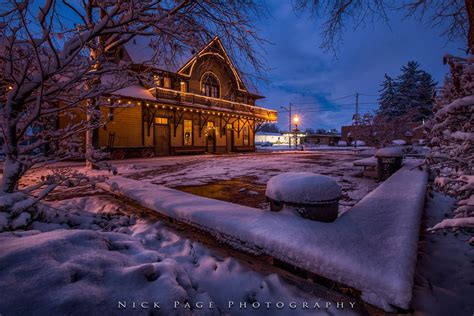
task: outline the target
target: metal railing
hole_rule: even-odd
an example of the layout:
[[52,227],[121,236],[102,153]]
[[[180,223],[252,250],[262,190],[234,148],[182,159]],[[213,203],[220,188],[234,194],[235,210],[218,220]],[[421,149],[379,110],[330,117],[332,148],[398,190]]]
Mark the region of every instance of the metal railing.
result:
[[251,115],[264,120],[275,121],[277,118],[277,111],[272,110],[236,102],[189,93],[183,92],[158,87],[150,89],[155,95],[158,100],[165,100],[183,104],[184,105],[189,104],[201,107],[218,108],[229,111],[243,113],[247,115]]

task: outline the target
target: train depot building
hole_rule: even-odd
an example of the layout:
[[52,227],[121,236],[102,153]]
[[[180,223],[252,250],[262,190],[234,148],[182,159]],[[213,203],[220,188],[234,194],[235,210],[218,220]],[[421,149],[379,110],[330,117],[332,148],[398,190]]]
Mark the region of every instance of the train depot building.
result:
[[[150,46],[141,42],[144,38],[138,38],[123,47],[117,52],[117,59],[132,63],[132,70],[141,78],[140,82],[118,90],[106,97],[108,101],[121,103],[124,107],[101,107],[102,116],[107,118],[107,123],[94,131],[93,142],[95,147],[109,149],[113,159],[121,159],[129,157],[148,157],[164,155],[238,152],[255,151],[255,131],[266,122],[274,122],[278,119],[276,111],[256,106],[256,101],[264,97],[249,91],[218,37],[216,37],[201,50],[193,55],[178,68],[160,65],[145,65],[145,61],[150,59]],[[60,119],[60,124],[67,124],[67,118]]]

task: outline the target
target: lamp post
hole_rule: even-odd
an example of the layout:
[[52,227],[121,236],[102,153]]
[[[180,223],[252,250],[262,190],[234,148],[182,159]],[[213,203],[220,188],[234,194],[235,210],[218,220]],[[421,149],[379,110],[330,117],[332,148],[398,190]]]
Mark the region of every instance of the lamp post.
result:
[[299,119],[298,115],[295,114],[293,118],[293,122],[295,127],[293,131],[294,131],[295,143],[295,150],[297,147],[297,133],[299,132],[298,127]]

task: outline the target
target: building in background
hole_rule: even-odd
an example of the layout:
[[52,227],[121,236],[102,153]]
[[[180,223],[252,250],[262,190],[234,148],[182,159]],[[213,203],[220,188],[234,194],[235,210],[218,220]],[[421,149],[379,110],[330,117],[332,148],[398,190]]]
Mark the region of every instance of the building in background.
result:
[[307,145],[321,145],[332,146],[336,146],[341,139],[341,135],[337,134],[310,134],[301,138],[301,143]]

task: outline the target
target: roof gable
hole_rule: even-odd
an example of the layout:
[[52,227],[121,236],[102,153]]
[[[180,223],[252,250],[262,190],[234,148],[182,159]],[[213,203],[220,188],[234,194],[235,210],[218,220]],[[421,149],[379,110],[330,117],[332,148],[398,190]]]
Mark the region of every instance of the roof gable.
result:
[[239,90],[243,92],[249,92],[237,69],[229,56],[222,43],[220,39],[216,35],[216,37],[190,59],[180,68],[178,69],[177,73],[184,76],[189,77],[191,76],[194,66],[200,57],[208,55],[212,55],[223,60],[227,64],[231,70],[236,80],[237,84]]

